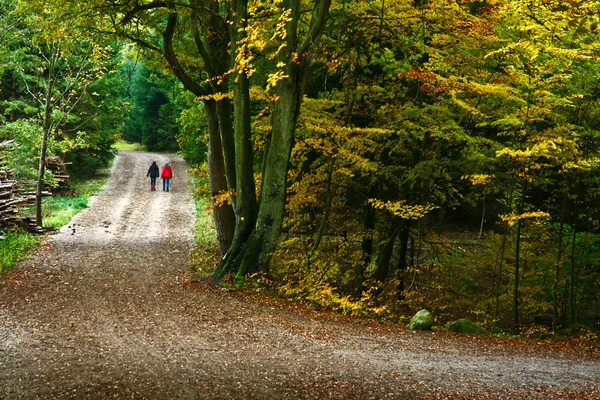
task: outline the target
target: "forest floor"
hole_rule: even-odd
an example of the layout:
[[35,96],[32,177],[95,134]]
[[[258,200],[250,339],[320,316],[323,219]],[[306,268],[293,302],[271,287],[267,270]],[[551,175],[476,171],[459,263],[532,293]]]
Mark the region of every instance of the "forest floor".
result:
[[[282,305],[200,282],[192,282],[186,274],[194,224],[194,209],[184,162],[178,156],[121,151],[105,190],[91,199],[90,207],[75,217],[70,225],[48,239],[35,255],[15,268],[0,286],[0,399],[11,399],[473,399],[600,399],[600,358],[597,354],[560,346],[435,332],[411,332],[398,325],[384,325]],[[174,189],[170,192],[150,192],[146,172],[153,158],[160,166],[169,158],[174,164]]]

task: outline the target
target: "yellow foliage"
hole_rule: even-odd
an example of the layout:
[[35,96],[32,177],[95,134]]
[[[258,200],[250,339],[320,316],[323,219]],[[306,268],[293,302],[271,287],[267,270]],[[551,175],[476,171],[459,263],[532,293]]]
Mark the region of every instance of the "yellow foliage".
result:
[[552,217],[548,212],[538,211],[533,211],[531,212],[526,212],[519,215],[515,214],[510,214],[500,215],[501,219],[507,222],[509,226],[514,225],[517,221],[525,219],[548,218]]
[[268,92],[271,88],[275,87],[278,81],[288,78],[289,76],[284,74],[283,70],[278,70],[274,72],[269,74],[267,80],[267,85],[266,89]]
[[229,92],[227,93],[216,93],[209,95],[203,96],[199,96],[194,99],[195,101],[199,101],[212,100],[218,101],[222,100],[226,98],[231,99],[233,98],[233,92]]
[[494,179],[496,175],[492,174],[469,174],[471,175],[467,175],[460,177],[463,179],[468,179],[472,185],[484,185],[490,183],[490,181]]
[[215,195],[212,196],[213,204],[209,207],[209,211],[215,208],[216,207],[220,207],[224,205],[230,205],[231,203],[231,197],[235,195],[235,191],[231,190],[221,190],[220,192]]
[[416,220],[423,217],[433,210],[439,208],[439,206],[429,204],[423,205],[407,205],[405,200],[384,202],[377,199],[369,199],[369,202],[374,208],[388,211],[397,216],[403,219],[412,219]]

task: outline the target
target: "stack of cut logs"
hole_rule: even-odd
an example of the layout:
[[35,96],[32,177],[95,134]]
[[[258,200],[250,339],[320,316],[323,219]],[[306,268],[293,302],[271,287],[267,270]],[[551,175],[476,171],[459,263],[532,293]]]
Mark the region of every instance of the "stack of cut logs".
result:
[[[20,216],[18,206],[35,202],[35,191],[23,191],[18,185],[16,181],[11,178],[11,171],[4,167],[2,163],[2,156],[0,156],[0,228],[6,228],[17,227],[33,233],[43,233],[49,230],[38,226],[32,218]],[[69,175],[64,174],[59,180],[59,184],[65,185]],[[43,195],[47,196],[52,194],[44,190]],[[10,145],[8,141],[0,144],[1,145]]]
[[60,158],[56,157],[50,157],[46,159],[46,168],[53,173],[54,178],[58,185],[54,188],[54,192],[63,193],[68,190],[67,182],[70,176],[68,174],[66,170],[66,164]]

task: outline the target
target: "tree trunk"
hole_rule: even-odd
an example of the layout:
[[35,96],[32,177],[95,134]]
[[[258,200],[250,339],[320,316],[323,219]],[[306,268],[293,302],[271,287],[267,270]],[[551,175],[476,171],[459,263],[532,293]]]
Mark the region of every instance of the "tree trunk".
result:
[[504,256],[506,247],[506,243],[509,229],[507,221],[504,227],[504,232],[502,238],[501,250],[500,253],[498,266],[496,286],[495,289],[495,304],[493,321],[492,326],[492,332],[496,326],[498,320],[500,297],[500,289],[502,277],[502,269],[504,261]]
[[[286,32],[285,43],[278,56],[279,64],[283,65],[284,77],[277,82],[275,92],[277,99],[273,107],[272,122],[272,131],[267,144],[263,161],[264,165],[258,214],[254,214],[256,207],[255,192],[250,197],[250,189],[254,190],[253,180],[247,179],[239,175],[251,173],[252,157],[249,132],[250,122],[248,94],[248,80],[243,67],[234,87],[234,122],[236,141],[237,193],[236,213],[238,225],[232,248],[214,276],[218,278],[229,271],[236,271],[236,279],[242,280],[247,273],[258,271],[268,273],[269,263],[279,241],[286,202],[287,174],[297,119],[299,114],[301,100],[307,76],[311,53],[310,49],[318,42],[324,28],[331,0],[316,1],[308,33],[303,43],[299,47],[297,41],[297,30],[300,14],[300,0],[283,0],[283,7],[291,11],[290,16],[286,23]],[[245,30],[247,13],[247,0],[235,0],[234,5],[234,31],[237,43],[246,38]],[[248,240],[244,240],[249,231],[252,232]]]
[[483,232],[484,224],[485,220],[486,206],[486,196],[484,196],[482,204],[482,212],[480,226],[478,238],[478,241],[481,240]]
[[558,325],[558,287],[560,275],[562,259],[563,255],[563,241],[564,219],[564,212],[566,200],[566,196],[563,196],[561,216],[559,227],[558,238],[558,246],[557,257],[555,265],[555,278],[553,283],[552,308],[552,327],[553,333],[556,333]]
[[[233,115],[233,108],[230,100],[226,98],[217,101],[216,109],[219,123],[220,135],[220,141],[222,145],[222,157],[224,161],[225,169],[224,174],[228,187],[233,193],[236,193],[237,181],[235,164],[236,166],[236,160],[235,139],[232,115]],[[235,208],[236,200],[235,194],[231,197],[231,201]],[[223,87],[218,89],[223,89]]]
[[[235,206],[236,222],[236,231],[234,241],[245,243],[253,230],[256,219],[257,210],[256,190],[254,180],[253,157],[253,151],[251,139],[251,125],[249,83],[247,72],[247,66],[242,65],[237,72],[233,85],[234,96],[233,103],[233,119],[235,138],[235,152],[236,200]],[[246,28],[248,0],[236,0],[234,9],[235,17],[234,26],[238,27],[234,37],[234,42],[239,44],[247,38]],[[249,50],[236,44],[234,48],[234,53],[249,51]]]
[[575,278],[575,255],[576,243],[577,235],[576,237],[577,207],[577,202],[575,205],[575,217],[573,223],[573,230],[571,248],[570,262],[571,266],[570,271],[570,305],[569,322],[571,327],[573,327],[575,323],[575,286],[574,282]]
[[[365,272],[372,260],[373,248],[373,231],[375,227],[376,219],[376,210],[367,202],[365,205],[364,218],[363,223],[365,235],[361,240],[362,262],[359,266],[356,292],[356,297],[360,298],[363,293],[363,285],[365,277]],[[373,194],[373,188],[368,192]]]
[[[209,142],[208,149],[208,164],[210,189],[212,197],[228,189],[225,177],[225,167],[223,159],[217,113],[217,103],[213,100],[206,100],[204,103],[208,124]],[[235,216],[231,204],[223,204],[213,208],[213,216],[215,223],[217,238],[221,255],[225,255],[232,243],[235,227]]]
[[53,89],[55,78],[54,74],[56,57],[55,53],[56,49],[51,52],[49,59],[48,72],[48,79],[45,98],[45,103],[43,119],[43,128],[42,139],[39,162],[38,175],[36,190],[35,208],[36,212],[36,226],[43,227],[42,208],[42,195],[44,180],[48,140],[50,134],[51,128],[52,96]]
[[[255,226],[257,211],[256,189],[254,184],[253,155],[251,140],[249,80],[247,74],[247,66],[238,64],[233,86],[233,117],[236,191],[235,208],[236,226],[233,243],[231,247],[213,275],[213,280],[220,280],[227,274],[237,269],[240,276],[244,276],[246,272],[236,261]],[[242,45],[246,38],[247,14],[248,0],[235,0],[233,4],[234,21],[232,54],[250,51]]]
[[[277,93],[279,98],[274,107],[272,123],[273,127],[269,145],[265,158],[265,167],[261,190],[260,205],[254,237],[253,245],[263,249],[258,256],[257,264],[263,272],[267,272],[270,259],[277,246],[281,230],[286,200],[287,178],[288,166],[292,147],[299,102],[299,89],[295,83],[295,73],[288,78],[279,82]],[[290,72],[295,72],[293,67]]]
[[[235,192],[236,186],[235,150],[234,131],[232,118],[233,112],[231,101],[227,96],[229,89],[227,74],[230,68],[230,54],[229,47],[232,37],[236,37],[235,32],[231,31],[227,21],[221,16],[220,1],[214,0],[192,0],[191,3],[194,7],[192,11],[191,30],[191,35],[197,50],[204,62],[206,70],[210,78],[210,84],[214,92],[218,96],[217,103],[217,111],[221,136],[221,141],[227,181],[230,189]],[[205,41],[203,42],[199,33],[198,21],[200,21]],[[231,200],[235,208],[235,196],[231,196]]]
[[391,219],[389,228],[386,236],[386,240],[381,241],[385,243],[379,252],[377,263],[377,268],[375,274],[376,279],[383,284],[386,280],[389,272],[389,267],[396,239],[404,224],[400,218],[394,216]]
[[309,251],[307,257],[307,262],[310,266],[310,260],[318,250],[322,240],[328,230],[329,218],[331,211],[332,202],[333,198],[332,183],[333,172],[335,164],[335,158],[332,156],[328,170],[326,185],[326,198],[325,209],[322,216],[321,223],[314,242]]
[[[517,213],[518,217],[516,230],[515,249],[514,283],[513,292],[513,320],[515,333],[518,334],[520,330],[519,319],[519,298],[520,276],[520,256],[521,234],[521,214],[523,213],[525,200],[525,195],[527,188],[527,184],[523,182],[521,194],[517,208]],[[513,192],[511,190],[511,198]]]
[[403,227],[401,231],[400,238],[400,248],[398,257],[397,270],[397,275],[398,283],[397,288],[398,298],[402,298],[404,289],[405,289],[404,274],[407,268],[408,243],[410,236],[410,224],[408,220],[404,220],[403,223]]
[[[235,153],[233,147],[233,132],[231,120],[231,104],[227,99],[225,102],[206,99],[204,102],[209,134],[209,173],[211,192],[213,196],[223,190],[235,189],[235,170],[231,164],[228,169],[227,161],[231,163]],[[174,74],[185,87],[197,96],[209,97],[215,92],[214,86],[221,90],[227,90],[227,85],[219,85],[211,86],[198,83],[187,74],[179,62],[173,48],[173,37],[178,21],[178,16],[175,12],[171,12],[163,36],[163,54]],[[213,214],[221,254],[226,254],[232,243],[235,230],[235,216],[230,206],[216,207]],[[199,15],[194,13],[191,26],[191,33],[199,53],[209,67],[208,70],[212,77],[217,74],[217,69],[211,66],[211,60],[200,39],[195,18]],[[227,61],[228,55],[226,44],[223,57]],[[173,11],[175,6],[171,4],[167,7]],[[225,32],[220,33],[225,36],[227,31],[225,27]]]

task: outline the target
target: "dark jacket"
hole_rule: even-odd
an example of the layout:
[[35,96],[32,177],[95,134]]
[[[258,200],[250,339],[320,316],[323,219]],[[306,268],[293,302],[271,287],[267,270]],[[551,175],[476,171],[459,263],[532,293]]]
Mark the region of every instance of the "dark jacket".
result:
[[148,171],[147,176],[149,176],[152,178],[157,178],[159,175],[159,169],[156,163],[154,162],[150,167]]

